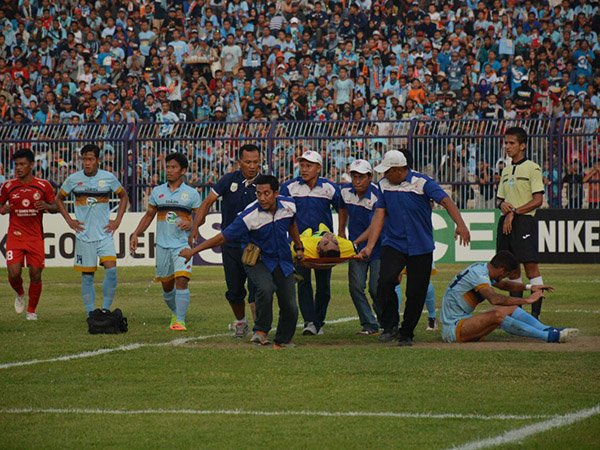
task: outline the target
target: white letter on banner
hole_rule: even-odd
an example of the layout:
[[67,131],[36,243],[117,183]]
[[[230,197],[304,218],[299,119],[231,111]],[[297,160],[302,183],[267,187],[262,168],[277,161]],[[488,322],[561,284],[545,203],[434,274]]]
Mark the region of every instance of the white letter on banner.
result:
[[[435,241],[435,247],[433,255],[433,260],[437,261],[443,258],[447,251],[449,245],[442,243]],[[432,224],[434,230],[439,230],[447,228],[447,223],[441,215],[434,212],[432,215]]]
[[465,223],[471,234],[471,242],[467,247],[460,245],[459,241],[455,241],[455,261],[460,262],[483,261],[491,259],[495,254],[495,248],[479,250],[475,250],[471,248],[471,244],[475,241],[482,242],[490,242],[493,247],[494,239],[494,230],[472,230],[471,224],[478,223],[495,223],[495,212],[462,212],[461,214]]
[[538,240],[538,248],[540,252],[546,252],[546,250],[552,253],[556,252],[556,222],[551,220],[547,222],[545,221],[538,221],[539,225],[538,232],[539,235]]
[[[205,223],[200,227],[199,232],[201,238],[205,240],[212,238],[220,232],[217,228],[216,225],[220,224],[221,218],[221,213],[207,214]],[[200,258],[207,264],[222,264],[222,257],[220,252],[216,252],[215,249],[210,249],[204,251],[199,254]]]
[[600,221],[585,221],[585,251],[588,253],[596,253],[600,251],[600,245],[594,245],[593,242],[600,240],[600,232],[593,232],[594,227],[596,229],[600,228]]
[[579,236],[580,233],[583,228],[584,222],[582,221],[567,221],[567,244],[568,252],[574,252],[575,250],[578,252],[586,252]]

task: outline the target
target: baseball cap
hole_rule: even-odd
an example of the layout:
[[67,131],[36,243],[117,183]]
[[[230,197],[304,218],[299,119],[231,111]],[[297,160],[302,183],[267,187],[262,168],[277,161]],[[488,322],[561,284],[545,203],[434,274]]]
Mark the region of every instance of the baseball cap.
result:
[[219,106],[218,105],[215,109],[215,112],[224,112],[223,107]]
[[295,24],[293,23],[297,24],[299,23],[299,19],[295,17],[293,17],[290,22],[290,23]]
[[383,159],[381,163],[374,168],[375,172],[384,173],[389,169],[395,167],[403,167],[407,166],[407,162],[406,158],[403,153],[397,150],[391,150],[386,152]]
[[359,160],[356,160],[351,163],[349,171],[352,172],[357,172],[363,174],[371,174],[373,171],[371,164],[367,161],[362,159],[357,159]]
[[303,160],[313,163],[316,163],[322,166],[323,161],[321,155],[317,152],[309,150],[303,153],[299,159],[300,161]]

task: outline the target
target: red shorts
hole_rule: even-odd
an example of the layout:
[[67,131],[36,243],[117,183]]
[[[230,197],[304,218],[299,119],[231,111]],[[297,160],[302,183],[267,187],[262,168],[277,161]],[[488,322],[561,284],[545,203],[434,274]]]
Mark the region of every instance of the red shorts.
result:
[[7,265],[18,264],[24,265],[25,261],[28,267],[45,268],[45,255],[44,240],[33,240],[31,241],[8,241],[6,247],[6,255]]

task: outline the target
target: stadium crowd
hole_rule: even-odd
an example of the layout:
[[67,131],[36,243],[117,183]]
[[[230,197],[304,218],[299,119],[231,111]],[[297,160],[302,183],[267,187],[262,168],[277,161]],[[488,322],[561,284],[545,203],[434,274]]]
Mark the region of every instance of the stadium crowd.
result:
[[[600,18],[597,1],[439,0],[429,2],[300,0],[263,1],[241,0],[78,0],[3,0],[0,9],[0,123],[70,124],[73,132],[81,134],[78,123],[119,124],[152,121],[167,123],[297,120],[372,120],[380,123],[377,129],[355,130],[375,137],[386,134],[385,120],[412,119],[495,119],[564,118],[573,122],[573,128],[592,136],[585,145],[563,161],[564,174],[553,173],[560,165],[553,161],[546,172],[552,199],[564,175],[578,190],[585,177],[596,169],[600,103]],[[468,155],[447,160],[453,175],[441,177],[441,181],[472,183],[478,173]],[[325,174],[338,182],[350,159],[342,161],[329,146],[324,148],[331,169]],[[502,168],[480,155],[474,163],[492,166],[488,181]],[[350,146],[352,157],[373,160],[382,155],[359,154]],[[143,173],[147,185],[159,173],[155,168]],[[283,178],[292,176],[289,165],[282,164]],[[216,178],[211,160],[211,172],[198,178]],[[305,150],[296,148],[282,160]],[[58,185],[65,178],[58,173]]]

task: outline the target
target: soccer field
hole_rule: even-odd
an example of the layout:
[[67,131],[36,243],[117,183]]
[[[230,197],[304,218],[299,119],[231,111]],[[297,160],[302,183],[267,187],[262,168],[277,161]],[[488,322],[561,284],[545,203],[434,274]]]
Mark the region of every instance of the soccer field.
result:
[[[129,319],[130,332],[122,335],[89,335],[84,318],[78,274],[69,269],[46,269],[38,322],[29,322],[14,313],[13,294],[6,281],[6,269],[1,270],[0,342],[0,447],[5,448],[430,448],[483,448],[498,444],[506,448],[600,448],[600,271],[597,265],[543,265],[544,280],[557,289],[545,302],[541,318],[547,324],[580,327],[580,337],[568,344],[546,344],[494,332],[485,342],[476,344],[442,344],[439,331],[425,332],[426,316],[421,317],[413,348],[380,344],[375,337],[355,336],[359,323],[347,291],[346,266],[337,266],[332,279],[332,299],[324,336],[295,336],[296,348],[278,351],[231,338],[226,328],[232,317],[224,296],[224,279],[221,267],[195,268],[187,334],[168,331],[170,314],[162,300],[159,284],[152,283],[153,268],[120,268],[116,303]],[[461,266],[441,265],[434,279],[438,309],[444,287]]]

